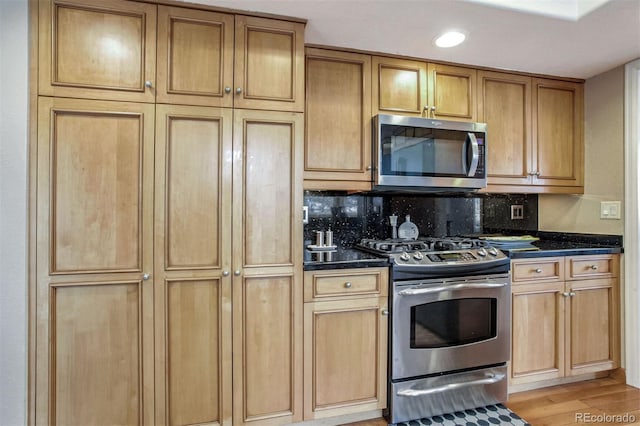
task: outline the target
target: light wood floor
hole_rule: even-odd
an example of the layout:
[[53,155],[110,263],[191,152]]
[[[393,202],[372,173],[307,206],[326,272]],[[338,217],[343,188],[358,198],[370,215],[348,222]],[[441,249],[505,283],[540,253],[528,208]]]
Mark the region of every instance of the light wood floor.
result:
[[[580,421],[576,416],[582,415],[584,420],[591,414],[591,424],[602,425],[640,425],[640,389],[626,385],[618,379],[610,378],[604,378],[512,394],[506,405],[533,426],[587,424],[587,421]],[[594,422],[596,416],[604,414],[609,416],[627,414],[636,418],[632,421],[622,422]],[[381,418],[368,421],[353,423],[350,426],[385,426],[387,422]]]

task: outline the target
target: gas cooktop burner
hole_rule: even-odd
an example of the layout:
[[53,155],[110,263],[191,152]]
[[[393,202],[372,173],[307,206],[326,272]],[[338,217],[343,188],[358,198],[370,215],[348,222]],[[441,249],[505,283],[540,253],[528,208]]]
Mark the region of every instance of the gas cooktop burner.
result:
[[383,240],[371,239],[363,239],[357,246],[362,249],[373,252],[377,254],[388,254],[419,251],[428,252],[462,250],[474,248],[486,247],[490,244],[483,240],[458,237],[453,237],[439,238],[432,237],[416,240],[390,239]]
[[483,265],[508,264],[509,259],[499,250],[493,247],[485,240],[457,237],[447,238],[424,238],[416,240],[389,239],[385,240],[363,239],[355,248],[390,258],[396,272],[405,269],[416,271],[420,268],[438,269],[464,266],[468,268],[472,266],[476,269]]

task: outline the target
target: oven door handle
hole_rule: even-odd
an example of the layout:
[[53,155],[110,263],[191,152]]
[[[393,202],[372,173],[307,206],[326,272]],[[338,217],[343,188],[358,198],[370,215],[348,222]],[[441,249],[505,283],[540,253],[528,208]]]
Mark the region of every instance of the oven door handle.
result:
[[463,283],[459,284],[455,284],[445,286],[422,288],[417,287],[401,290],[397,293],[400,295],[409,295],[407,296],[418,295],[436,293],[453,290],[480,289],[492,289],[499,288],[507,286],[507,283]]
[[453,383],[426,389],[410,389],[402,390],[397,392],[397,396],[416,397],[449,391],[471,386],[493,384],[504,380],[506,376],[503,374],[489,374],[488,377],[481,379],[464,382]]

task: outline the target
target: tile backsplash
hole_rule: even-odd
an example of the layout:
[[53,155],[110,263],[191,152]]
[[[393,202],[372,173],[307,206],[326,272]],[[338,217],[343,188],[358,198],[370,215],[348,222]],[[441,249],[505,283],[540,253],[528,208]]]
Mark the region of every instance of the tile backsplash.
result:
[[[304,205],[308,206],[309,222],[304,227],[305,244],[311,243],[317,230],[334,232],[334,242],[341,246],[350,246],[364,238],[391,238],[392,230],[388,217],[393,214],[398,216],[397,225],[402,225],[407,214],[418,228],[421,236],[457,236],[505,231],[537,231],[538,203],[538,195],[505,194],[435,195],[413,194],[347,194],[340,192],[304,191]],[[511,205],[523,205],[523,219],[511,220]]]

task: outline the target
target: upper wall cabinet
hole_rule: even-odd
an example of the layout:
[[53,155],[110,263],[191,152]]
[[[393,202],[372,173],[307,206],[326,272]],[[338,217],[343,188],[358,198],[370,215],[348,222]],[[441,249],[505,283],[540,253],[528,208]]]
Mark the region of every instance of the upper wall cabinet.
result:
[[233,107],[234,93],[233,95],[234,16],[225,14],[173,7],[160,6],[158,12],[158,67],[157,102],[164,103],[227,107]]
[[396,114],[422,116],[427,100],[427,66],[425,62],[374,56],[372,60],[372,75],[373,79],[372,88],[373,114]]
[[153,87],[155,80],[156,40],[156,5],[118,0],[62,1],[39,1],[39,94],[50,96],[154,102],[155,94]]
[[443,65],[430,63],[428,66],[428,105],[430,109],[429,117],[433,118],[463,121],[475,121],[476,117],[476,70],[468,68]]
[[239,108],[287,111],[304,111],[304,24],[286,21],[245,16],[235,16],[235,63],[233,92],[235,92],[234,107]]
[[488,192],[583,193],[583,140],[582,131],[583,109],[583,85],[578,83],[546,79],[538,79],[516,74],[479,71],[478,106],[478,120],[488,124]]
[[583,187],[583,92],[584,88],[582,84],[570,82],[545,79],[533,79],[533,135],[535,159],[534,182],[540,185],[547,185]]
[[396,114],[465,121],[475,121],[476,117],[476,70],[468,68],[424,63],[426,62],[374,56],[372,60],[372,68],[373,82],[372,86],[373,102],[372,106],[373,114]]
[[478,103],[478,121],[487,123],[488,135],[487,141],[489,149],[487,159],[489,184],[517,185],[524,185],[531,184],[533,164],[531,129],[531,77],[513,74],[484,71],[478,71],[479,84]]
[[279,20],[211,12],[174,7],[158,6],[158,83],[157,102],[164,103],[290,111],[304,111],[304,24]]
[[366,190],[371,188],[371,59],[369,55],[310,48],[306,49],[306,107],[304,188],[309,189],[337,189]]
[[211,12],[184,8],[159,6],[122,0],[88,1],[63,1],[39,1],[39,94],[49,96],[131,101],[288,111],[304,111],[304,23]]

